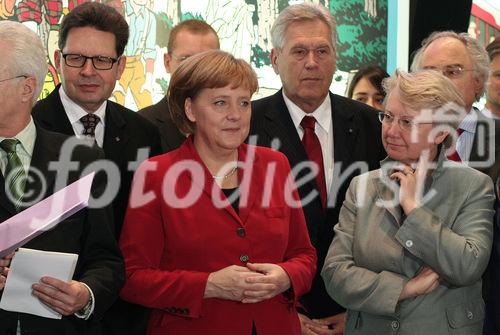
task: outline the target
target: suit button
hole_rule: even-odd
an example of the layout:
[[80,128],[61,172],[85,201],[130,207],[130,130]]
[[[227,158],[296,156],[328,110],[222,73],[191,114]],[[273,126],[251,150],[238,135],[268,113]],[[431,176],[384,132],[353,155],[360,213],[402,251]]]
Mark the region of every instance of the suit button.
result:
[[240,256],[240,260],[243,264],[244,263],[248,262],[249,258],[249,256],[244,254]]
[[413,241],[411,240],[407,240],[405,243],[406,247],[411,248],[413,245]]
[[392,321],[391,324],[391,328],[394,330],[398,330],[400,326],[400,323],[397,321]]
[[474,312],[468,311],[467,312],[467,318],[470,320],[472,320],[474,316],[473,313]]
[[245,229],[241,227],[237,229],[237,235],[240,237],[245,237],[246,233]]

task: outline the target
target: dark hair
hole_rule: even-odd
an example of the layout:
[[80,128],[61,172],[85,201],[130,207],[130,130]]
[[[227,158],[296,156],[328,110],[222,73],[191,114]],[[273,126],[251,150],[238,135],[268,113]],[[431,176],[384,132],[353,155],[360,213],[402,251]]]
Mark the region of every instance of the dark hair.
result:
[[500,37],[496,37],[492,42],[487,45],[486,50],[490,59],[490,61],[493,61],[493,58],[499,55],[500,55]]
[[65,46],[68,35],[71,29],[83,27],[92,27],[100,31],[113,33],[115,37],[116,49],[117,56],[120,57],[123,53],[129,37],[129,28],[127,23],[122,15],[112,7],[100,3],[92,2],[84,3],[76,7],[65,16],[61,24],[59,34],[58,47],[62,50]]
[[368,65],[368,66],[360,68],[353,77],[350,83],[347,94],[348,97],[351,98],[353,97],[354,88],[363,77],[367,78],[372,85],[383,95],[385,96],[384,90],[382,86],[382,79],[389,77],[388,73],[384,69],[379,66],[373,65]]
[[214,34],[217,40],[217,47],[220,48],[219,39],[216,31],[210,25],[205,22],[201,20],[193,19],[183,21],[178,24],[171,30],[168,41],[167,49],[170,54],[173,51],[176,37],[182,31],[187,31],[194,34],[205,35],[210,34],[210,33]]

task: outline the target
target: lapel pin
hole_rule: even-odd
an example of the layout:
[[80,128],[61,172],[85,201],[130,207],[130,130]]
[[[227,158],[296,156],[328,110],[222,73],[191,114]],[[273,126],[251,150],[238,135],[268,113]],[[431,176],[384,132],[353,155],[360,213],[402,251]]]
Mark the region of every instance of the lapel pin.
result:
[[115,141],[118,142],[120,141],[120,137],[115,137]]

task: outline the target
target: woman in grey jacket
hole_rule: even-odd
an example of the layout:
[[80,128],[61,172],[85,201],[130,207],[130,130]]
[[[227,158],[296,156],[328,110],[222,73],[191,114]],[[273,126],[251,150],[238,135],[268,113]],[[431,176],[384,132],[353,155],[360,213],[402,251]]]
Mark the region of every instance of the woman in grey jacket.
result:
[[448,160],[445,155],[453,155],[452,145],[457,125],[464,115],[464,102],[451,81],[436,71],[423,71],[410,74],[397,71],[384,84],[387,94],[385,109],[379,116],[382,123],[382,138],[388,156],[382,163],[382,168],[357,177],[351,183],[335,229],[335,237],[330,247],[322,273],[329,294],[348,310],[345,334],[481,334],[484,315],[484,305],[481,294],[481,276],[487,265],[492,245],[493,186],[489,177],[460,163]]

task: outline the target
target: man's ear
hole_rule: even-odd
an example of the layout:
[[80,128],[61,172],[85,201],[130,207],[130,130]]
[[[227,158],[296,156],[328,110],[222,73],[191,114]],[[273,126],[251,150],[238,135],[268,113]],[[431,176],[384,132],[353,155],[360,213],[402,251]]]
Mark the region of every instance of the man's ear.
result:
[[58,73],[60,74],[61,72],[60,68],[62,59],[60,58],[62,58],[61,53],[62,55],[62,51],[58,50],[55,50],[54,53],[54,64],[56,68]]
[[28,76],[30,77],[25,78],[23,83],[22,88],[21,98],[22,102],[28,102],[35,101],[38,97],[34,96],[36,89],[36,80],[34,77]]
[[278,63],[277,65],[278,61],[279,51],[275,48],[274,47],[271,51],[270,56],[270,61],[274,71],[277,74],[279,74]]
[[481,78],[478,76],[473,76],[473,80],[475,96],[478,101],[480,98],[480,96],[478,96],[479,92],[480,92],[484,89],[485,83],[485,81]]
[[126,56],[121,55],[118,61],[117,67],[117,73],[116,80],[119,80],[124,71],[126,63]]
[[171,68],[171,56],[167,53],[165,53],[164,56],[164,65],[167,73],[171,74],[172,73]]
[[190,97],[186,98],[184,108],[186,116],[192,123],[196,122],[196,118],[194,113],[192,109],[192,101]]

